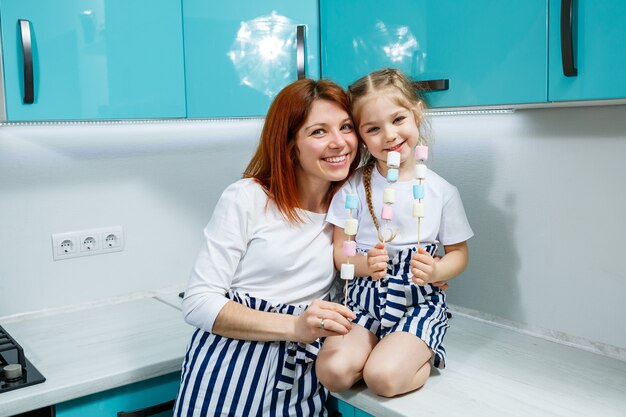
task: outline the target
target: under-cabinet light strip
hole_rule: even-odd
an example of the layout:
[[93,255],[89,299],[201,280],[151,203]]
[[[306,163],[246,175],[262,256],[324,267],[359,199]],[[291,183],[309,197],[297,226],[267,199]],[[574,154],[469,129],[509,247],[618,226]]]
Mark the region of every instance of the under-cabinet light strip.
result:
[[150,124],[192,123],[223,122],[228,122],[245,121],[250,120],[263,121],[264,117],[240,117],[238,118],[217,118],[195,119],[139,119],[117,120],[87,120],[83,121],[79,120],[49,121],[18,121],[14,122],[10,121],[0,122],[0,126],[53,126],[60,125],[64,126],[75,125],[127,125]]
[[511,114],[515,112],[515,109],[511,108],[504,109],[483,109],[461,110],[433,110],[425,111],[426,116],[440,116],[463,115],[480,115],[503,114]]
[[[83,121],[79,120],[65,121],[12,121],[0,122],[0,126],[55,126],[59,125],[63,126],[76,125],[127,125],[150,124],[192,123],[223,122],[233,121],[252,120],[263,121],[264,117],[238,117],[236,118],[217,118],[195,119],[140,119],[118,120],[87,120]],[[425,116],[443,116],[466,115],[479,115],[508,114],[515,113],[514,109],[476,109],[472,110],[456,110],[426,111]]]

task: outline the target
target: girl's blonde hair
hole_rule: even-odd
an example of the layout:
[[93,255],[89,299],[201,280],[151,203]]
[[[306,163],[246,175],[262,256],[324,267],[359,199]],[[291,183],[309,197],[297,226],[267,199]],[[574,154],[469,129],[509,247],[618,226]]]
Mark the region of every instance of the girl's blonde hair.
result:
[[[417,127],[422,125],[424,109],[424,104],[418,85],[407,78],[401,71],[391,68],[384,68],[359,79],[348,87],[348,97],[350,101],[351,112],[361,144],[365,165],[363,169],[364,184],[368,208],[381,242],[389,242],[395,238],[397,231],[393,233],[388,237],[383,237],[377,217],[374,211],[372,200],[371,177],[375,163],[375,159],[368,151],[360,135],[358,127],[360,125],[362,105],[368,98],[379,95],[383,95],[400,106],[409,110],[413,113]],[[424,141],[420,134],[420,142]]]
[[423,119],[424,105],[420,90],[417,83],[411,81],[399,70],[391,68],[387,68],[370,73],[369,75],[359,79],[348,87],[348,96],[354,121],[357,128],[360,123],[362,104],[366,99],[376,95],[384,95],[399,105],[409,110],[413,113],[417,127],[421,126]]

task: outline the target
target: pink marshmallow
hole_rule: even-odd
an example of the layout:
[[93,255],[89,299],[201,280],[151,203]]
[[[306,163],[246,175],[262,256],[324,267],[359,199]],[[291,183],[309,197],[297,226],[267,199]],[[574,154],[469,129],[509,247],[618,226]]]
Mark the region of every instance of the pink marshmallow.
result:
[[348,257],[352,257],[356,255],[356,242],[354,241],[344,241],[343,244],[343,252],[344,256]]
[[426,161],[428,158],[428,146],[424,145],[417,145],[415,149],[415,159],[419,161],[419,160]]
[[389,205],[384,205],[382,209],[382,213],[381,215],[382,219],[387,220],[391,220],[393,217],[393,207]]

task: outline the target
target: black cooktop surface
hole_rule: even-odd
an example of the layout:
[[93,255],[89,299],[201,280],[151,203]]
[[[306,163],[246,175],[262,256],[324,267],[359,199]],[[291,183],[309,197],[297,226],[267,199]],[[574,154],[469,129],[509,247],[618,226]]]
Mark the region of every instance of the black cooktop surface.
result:
[[[45,378],[35,367],[29,360],[24,357],[22,349],[8,334],[0,325],[0,393],[44,382]],[[15,377],[15,370],[13,370],[7,375],[6,367],[10,365],[15,365],[17,364],[21,365],[21,376]]]

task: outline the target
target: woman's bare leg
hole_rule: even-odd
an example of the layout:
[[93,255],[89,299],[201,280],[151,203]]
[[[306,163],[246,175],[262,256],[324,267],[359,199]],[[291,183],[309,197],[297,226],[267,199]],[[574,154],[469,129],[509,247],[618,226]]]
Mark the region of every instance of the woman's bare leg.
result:
[[417,389],[423,386],[430,374],[430,360],[433,353],[425,343],[415,335],[405,332],[396,332],[386,336],[375,346],[366,362],[363,373],[363,377],[369,389],[378,395],[386,397],[391,397]]
[[316,374],[321,383],[328,389],[333,392],[338,392],[346,390],[353,386],[363,375],[363,368],[372,350],[377,342],[377,337],[372,333],[361,326],[354,324],[351,331],[347,335],[327,337],[318,355],[316,362]]

